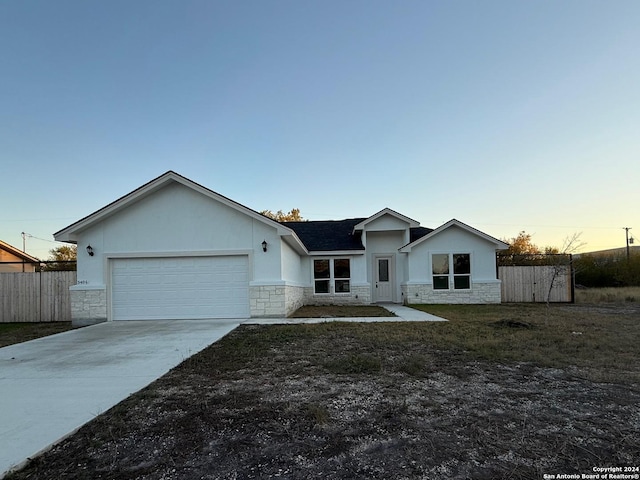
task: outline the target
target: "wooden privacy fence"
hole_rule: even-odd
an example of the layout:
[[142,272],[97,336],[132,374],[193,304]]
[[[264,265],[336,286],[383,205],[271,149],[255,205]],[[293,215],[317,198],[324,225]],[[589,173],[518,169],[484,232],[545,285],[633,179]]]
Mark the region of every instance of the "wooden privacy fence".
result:
[[[574,298],[573,278],[571,265],[529,265],[525,266],[498,266],[498,275],[502,283],[502,302],[547,302],[547,296],[550,302],[573,302]],[[552,280],[553,284],[550,290]]]
[[71,321],[70,286],[76,284],[76,271],[44,271],[31,273],[0,273],[0,323],[15,322],[42,322]]

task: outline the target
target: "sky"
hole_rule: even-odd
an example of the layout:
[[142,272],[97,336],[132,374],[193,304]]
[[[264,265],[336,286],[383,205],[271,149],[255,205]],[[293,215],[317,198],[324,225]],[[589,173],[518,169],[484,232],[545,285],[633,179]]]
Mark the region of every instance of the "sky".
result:
[[369,217],[387,206],[434,229],[453,217],[499,239],[509,239],[526,230],[536,245],[561,247],[565,239],[580,233],[581,252],[625,246],[625,226],[640,237],[640,3],[636,0],[504,0],[385,0],[232,0],[125,0],[25,0],[0,3],[0,239],[22,249],[24,231],[26,252],[44,260],[55,246],[52,234],[171,169],[254,210],[300,210],[304,219],[317,220]]

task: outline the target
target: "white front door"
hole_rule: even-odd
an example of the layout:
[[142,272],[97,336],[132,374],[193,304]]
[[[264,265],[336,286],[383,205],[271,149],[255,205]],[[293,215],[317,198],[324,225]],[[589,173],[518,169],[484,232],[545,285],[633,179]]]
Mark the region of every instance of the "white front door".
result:
[[375,302],[393,302],[393,256],[382,256],[374,258],[374,270],[375,274],[374,297]]

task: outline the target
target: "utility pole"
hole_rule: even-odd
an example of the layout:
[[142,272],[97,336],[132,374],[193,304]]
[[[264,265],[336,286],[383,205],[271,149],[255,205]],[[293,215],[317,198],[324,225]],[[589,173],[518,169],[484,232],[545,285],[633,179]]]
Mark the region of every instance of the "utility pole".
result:
[[[26,235],[28,235],[24,232],[21,232],[22,237],[23,241],[23,253],[26,253]],[[23,257],[22,266],[22,271],[24,274],[25,270],[25,261]]]
[[[629,248],[630,243],[629,234],[629,230],[632,228],[630,227],[623,227],[626,233],[626,250],[627,260],[629,263],[630,257],[630,246]],[[633,242],[633,239],[631,239],[631,242]]]

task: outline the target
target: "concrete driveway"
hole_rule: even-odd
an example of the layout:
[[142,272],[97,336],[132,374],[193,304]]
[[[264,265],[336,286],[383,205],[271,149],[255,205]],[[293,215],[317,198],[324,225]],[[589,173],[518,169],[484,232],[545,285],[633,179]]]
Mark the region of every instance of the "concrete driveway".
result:
[[110,322],[62,333],[16,345],[0,348],[0,478],[7,471],[76,430],[85,423],[147,385],[187,358],[221,338],[239,325],[240,321],[222,320]]

